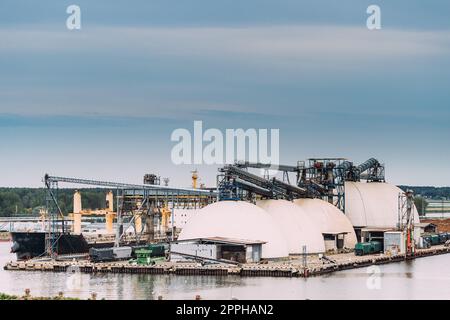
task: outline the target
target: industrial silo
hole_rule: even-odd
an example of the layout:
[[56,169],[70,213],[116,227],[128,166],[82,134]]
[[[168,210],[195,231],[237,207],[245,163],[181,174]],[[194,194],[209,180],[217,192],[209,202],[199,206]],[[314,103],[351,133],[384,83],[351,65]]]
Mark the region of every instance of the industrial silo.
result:
[[305,247],[307,254],[316,253],[323,253],[325,249],[323,238],[320,228],[316,224],[301,207],[287,200],[259,200],[256,204],[270,214],[276,224],[281,230],[287,242],[288,248],[290,254],[302,254]]
[[[345,182],[345,213],[355,228],[369,227],[376,228],[396,228],[399,218],[399,195],[403,193],[401,189],[393,185],[387,183],[375,182],[366,183],[362,182]],[[413,206],[415,223],[419,223],[419,218],[417,209]]]
[[282,258],[288,256],[288,249],[286,241],[282,233],[277,226],[274,220],[267,212],[253,204],[242,201],[220,201],[201,208],[194,216],[189,219],[179,235],[178,240],[186,240],[211,237],[217,237],[246,240],[255,240],[267,242],[262,247],[262,258]]
[[322,233],[324,239],[326,250],[333,249],[333,248],[338,249],[344,248],[353,249],[357,241],[354,229],[349,219],[337,208],[328,202],[318,199],[298,199],[293,202],[300,206],[315,223]]

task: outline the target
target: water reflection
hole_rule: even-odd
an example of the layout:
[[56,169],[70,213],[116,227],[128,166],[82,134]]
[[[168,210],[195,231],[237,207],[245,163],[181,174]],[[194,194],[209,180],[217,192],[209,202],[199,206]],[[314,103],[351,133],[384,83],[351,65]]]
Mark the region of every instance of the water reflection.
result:
[[[348,270],[323,276],[306,279],[300,278],[261,278],[230,276],[199,276],[108,274],[57,273],[8,271],[0,270],[0,292],[22,295],[26,288],[30,288],[32,295],[41,295],[45,296],[56,295],[61,291],[67,296],[89,298],[92,292],[96,292],[99,299],[157,299],[159,295],[166,299],[194,299],[197,294],[206,299],[315,299],[450,299],[450,269],[443,267],[450,263],[450,255],[442,255],[393,264],[378,266],[380,273],[367,273],[367,268]],[[2,267],[8,260],[14,260],[14,256],[8,253],[10,244],[0,242],[0,263]],[[379,276],[379,289],[376,285],[378,280]],[[376,278],[370,279],[371,274]]]

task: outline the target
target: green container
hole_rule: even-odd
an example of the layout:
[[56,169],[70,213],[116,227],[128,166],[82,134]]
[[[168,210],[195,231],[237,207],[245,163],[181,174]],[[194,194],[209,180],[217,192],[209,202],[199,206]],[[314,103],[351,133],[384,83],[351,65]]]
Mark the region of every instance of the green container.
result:
[[357,243],[355,246],[355,254],[359,256],[365,255],[370,253],[370,243]]
[[383,252],[381,251],[383,251],[383,247],[381,242],[377,241],[372,241],[371,243],[373,251],[373,253]]
[[164,244],[150,244],[149,246],[148,244],[148,249],[150,252],[150,257],[161,257],[165,256],[165,248]]
[[355,254],[359,256],[376,253],[380,252],[383,250],[381,242],[376,241],[372,241],[372,242],[361,243],[357,243],[355,246]]
[[441,242],[440,241],[439,235],[435,234],[433,235],[431,235],[430,238],[431,245],[437,245]]

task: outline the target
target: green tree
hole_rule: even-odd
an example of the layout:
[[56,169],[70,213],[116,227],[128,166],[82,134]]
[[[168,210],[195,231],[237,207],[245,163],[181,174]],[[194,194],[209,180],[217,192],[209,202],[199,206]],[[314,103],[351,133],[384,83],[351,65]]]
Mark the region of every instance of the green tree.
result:
[[16,211],[18,212],[22,212],[23,210],[23,206],[19,195],[16,193],[12,191],[8,190],[4,191],[0,191],[0,215],[3,216],[9,216],[16,213]]
[[426,210],[428,205],[428,203],[425,198],[418,196],[417,195],[414,199],[414,202],[420,216],[421,215],[425,215]]

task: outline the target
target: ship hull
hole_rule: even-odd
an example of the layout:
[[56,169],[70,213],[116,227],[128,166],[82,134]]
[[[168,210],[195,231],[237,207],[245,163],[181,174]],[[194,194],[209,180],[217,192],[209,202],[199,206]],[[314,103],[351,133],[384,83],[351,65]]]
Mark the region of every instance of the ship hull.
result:
[[[45,255],[45,242],[46,232],[11,232],[11,237],[13,244],[11,250],[11,252],[16,254],[17,260],[25,260]],[[71,254],[81,254],[88,253],[91,247],[101,248],[106,247],[111,247],[115,244],[112,242],[88,243],[81,233],[81,235],[69,234],[58,234],[54,237],[58,239],[56,247],[58,255]]]

